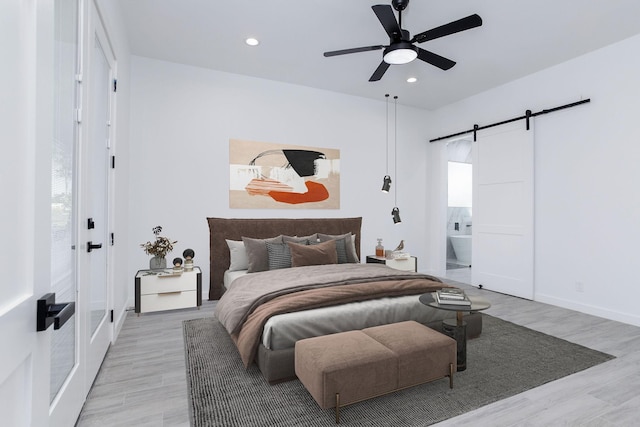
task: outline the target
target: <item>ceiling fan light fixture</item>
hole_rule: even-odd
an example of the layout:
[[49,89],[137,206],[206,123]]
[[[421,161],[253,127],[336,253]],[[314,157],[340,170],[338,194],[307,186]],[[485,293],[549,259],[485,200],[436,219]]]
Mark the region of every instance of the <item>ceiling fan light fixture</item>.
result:
[[410,62],[416,59],[418,55],[418,49],[410,43],[402,41],[391,45],[385,49],[383,59],[386,63],[394,65],[405,64]]

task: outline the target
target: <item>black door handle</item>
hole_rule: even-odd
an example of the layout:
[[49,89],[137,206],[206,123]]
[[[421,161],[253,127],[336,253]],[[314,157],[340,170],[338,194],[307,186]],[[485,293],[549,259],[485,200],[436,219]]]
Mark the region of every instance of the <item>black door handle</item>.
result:
[[56,330],[61,328],[75,313],[75,302],[55,304],[55,293],[49,293],[44,295],[41,299],[37,300],[37,331],[44,331],[53,323]]
[[90,242],[87,242],[87,252],[92,252],[92,250],[102,248],[102,244],[92,244],[92,241],[88,241]]

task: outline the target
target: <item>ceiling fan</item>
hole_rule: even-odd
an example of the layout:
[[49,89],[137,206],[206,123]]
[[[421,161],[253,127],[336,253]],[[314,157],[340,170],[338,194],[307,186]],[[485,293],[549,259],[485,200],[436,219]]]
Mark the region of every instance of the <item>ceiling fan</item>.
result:
[[[414,43],[421,43],[480,26],[483,24],[480,16],[475,14],[420,33],[411,38],[409,31],[402,29],[402,11],[409,5],[409,0],[392,0],[393,10],[390,5],[375,5],[371,7],[390,38],[389,46],[377,45],[326,52],[323,56],[327,57],[383,49],[383,60],[368,81],[379,81],[391,64],[403,64],[411,62],[416,58],[442,69],[447,70],[454,66],[456,62],[414,45]],[[393,9],[398,10],[398,21],[396,18]]]

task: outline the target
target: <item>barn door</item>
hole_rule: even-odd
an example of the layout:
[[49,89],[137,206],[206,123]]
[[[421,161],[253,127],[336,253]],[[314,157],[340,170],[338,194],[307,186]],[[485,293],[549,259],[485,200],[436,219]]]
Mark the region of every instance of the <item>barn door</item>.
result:
[[528,299],[534,299],[534,237],[533,233],[534,217],[534,129],[526,130],[523,120],[513,123],[479,131],[477,141],[472,145],[473,169],[473,228],[472,259],[472,283],[491,290]]

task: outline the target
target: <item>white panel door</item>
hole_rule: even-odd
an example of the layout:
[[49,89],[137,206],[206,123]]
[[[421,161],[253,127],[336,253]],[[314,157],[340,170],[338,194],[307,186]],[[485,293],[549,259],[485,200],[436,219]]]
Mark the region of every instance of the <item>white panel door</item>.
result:
[[524,120],[480,131],[476,141],[472,146],[473,166],[473,228],[472,259],[472,283],[491,290],[528,299],[533,299],[534,291],[533,285],[534,241],[533,231],[534,217],[534,129],[526,130]]
[[84,224],[81,233],[84,244],[80,259],[80,289],[83,290],[81,300],[84,304],[80,314],[84,321],[85,328],[83,332],[86,344],[86,386],[88,391],[96,376],[112,338],[112,325],[110,320],[111,294],[109,283],[110,211],[109,206],[109,195],[112,103],[114,72],[114,56],[95,4],[92,0],[89,4],[88,34],[86,50],[86,79],[84,83],[86,92],[84,121],[83,144],[85,149],[83,160],[88,167],[83,172],[81,180],[83,198],[81,223]]
[[49,257],[48,244],[50,209],[50,152],[53,114],[50,107],[52,90],[53,65],[50,48],[52,44],[52,2],[45,0],[1,0],[0,5],[0,82],[0,143],[4,157],[0,172],[0,229],[3,241],[0,247],[0,351],[0,425],[16,427],[48,425],[49,393],[49,353],[52,328],[44,332],[36,332],[36,300],[49,291]]
[[[78,107],[79,85],[77,76],[79,72],[79,0],[54,0],[54,74],[53,131],[51,160],[50,221],[50,280],[51,292],[55,292],[57,302],[74,302],[78,310],[77,265],[77,227],[78,223],[77,168],[78,126],[76,112]],[[50,406],[49,426],[67,426],[73,424],[80,413],[86,394],[84,384],[84,364],[80,357],[80,320],[76,314],[60,328],[51,332],[49,394]]]

